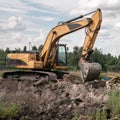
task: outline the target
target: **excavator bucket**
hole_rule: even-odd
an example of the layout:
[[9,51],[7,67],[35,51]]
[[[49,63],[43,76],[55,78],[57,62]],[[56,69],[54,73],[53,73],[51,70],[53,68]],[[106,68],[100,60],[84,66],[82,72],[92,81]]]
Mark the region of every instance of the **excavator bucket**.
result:
[[98,63],[93,62],[95,63],[82,62],[84,63],[79,63],[80,72],[81,78],[83,83],[87,81],[92,81],[96,79],[98,79],[99,76],[101,71],[102,71],[102,68],[100,64]]

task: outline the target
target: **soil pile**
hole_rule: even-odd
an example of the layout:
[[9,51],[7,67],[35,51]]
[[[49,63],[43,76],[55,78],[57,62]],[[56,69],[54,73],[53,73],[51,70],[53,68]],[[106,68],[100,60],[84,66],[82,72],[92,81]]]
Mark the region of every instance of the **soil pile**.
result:
[[75,115],[75,114],[79,116],[81,115],[85,115],[92,114],[92,112],[98,108],[102,108],[108,99],[109,83],[108,83],[106,87],[106,81],[101,81],[97,80],[89,82],[84,83],[84,84],[79,80],[77,76],[70,74],[66,75],[65,75],[63,80],[44,82],[42,83],[37,86],[34,86],[35,81],[25,79],[27,80],[20,81],[9,79],[8,80],[2,79],[0,81],[0,99],[1,103],[9,104],[14,103],[16,103],[20,105],[20,109],[18,118],[16,119],[23,120],[71,120]]

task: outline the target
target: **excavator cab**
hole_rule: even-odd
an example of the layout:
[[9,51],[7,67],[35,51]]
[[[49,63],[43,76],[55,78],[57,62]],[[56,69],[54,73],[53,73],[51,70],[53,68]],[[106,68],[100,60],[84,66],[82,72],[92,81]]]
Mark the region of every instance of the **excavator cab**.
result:
[[66,66],[67,64],[67,56],[66,45],[62,44],[59,44],[58,49],[57,57],[56,62],[58,66]]
[[67,51],[66,44],[56,44],[51,51],[47,62],[48,67],[47,65],[48,68],[59,69],[66,69],[67,67]]

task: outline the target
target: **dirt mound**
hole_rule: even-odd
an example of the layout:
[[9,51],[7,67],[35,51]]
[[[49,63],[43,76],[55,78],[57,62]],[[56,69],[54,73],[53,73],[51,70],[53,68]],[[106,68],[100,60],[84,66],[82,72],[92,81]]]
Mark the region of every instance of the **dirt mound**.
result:
[[0,82],[0,99],[1,103],[3,102],[7,104],[14,103],[16,103],[20,105],[20,110],[18,118],[20,120],[51,120],[49,119],[56,120],[71,120],[75,115],[76,114],[80,116],[81,115],[86,115],[92,113],[95,109],[103,107],[108,97],[108,90],[106,86],[106,81],[99,81],[97,80],[89,82],[82,84],[78,78],[78,77],[71,74],[67,75],[65,75],[63,80],[60,80],[52,82],[45,82],[42,84],[37,85],[39,86],[33,86],[34,82],[35,81],[29,80],[19,81],[8,79],[10,80],[1,79]]

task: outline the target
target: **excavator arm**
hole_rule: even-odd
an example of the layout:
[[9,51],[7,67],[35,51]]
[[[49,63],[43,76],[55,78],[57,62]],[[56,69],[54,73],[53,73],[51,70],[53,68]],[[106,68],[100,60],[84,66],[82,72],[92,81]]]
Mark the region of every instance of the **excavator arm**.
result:
[[81,77],[83,81],[83,82],[93,80],[98,78],[100,73],[102,69],[101,65],[98,63],[93,62],[91,58],[92,58],[93,49],[92,51],[92,49],[94,45],[96,38],[98,34],[98,32],[100,29],[101,24],[102,20],[102,14],[100,9],[98,9],[93,15],[91,19],[92,19],[92,23],[88,28],[86,32],[86,35],[85,40],[83,45],[82,56],[80,59],[79,64],[80,71]]
[[87,30],[85,39],[82,52],[82,56],[81,60],[83,59],[86,60],[84,59],[89,60],[89,56],[92,51],[92,49],[94,45],[96,38],[98,34],[98,32],[100,29],[101,24],[102,20],[102,14],[100,9],[98,9],[96,13],[93,15],[91,19],[92,19],[92,23],[88,28]]
[[65,35],[73,32],[83,28],[89,26],[92,22],[91,18],[86,18],[88,19],[82,20],[71,22],[66,22],[62,23],[59,25],[58,25],[52,29],[48,35],[43,47],[40,55],[40,59],[44,62],[44,68],[47,64],[47,61],[49,56],[52,49],[59,40],[61,37]]

